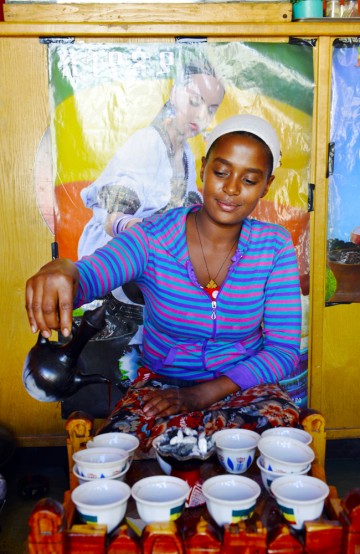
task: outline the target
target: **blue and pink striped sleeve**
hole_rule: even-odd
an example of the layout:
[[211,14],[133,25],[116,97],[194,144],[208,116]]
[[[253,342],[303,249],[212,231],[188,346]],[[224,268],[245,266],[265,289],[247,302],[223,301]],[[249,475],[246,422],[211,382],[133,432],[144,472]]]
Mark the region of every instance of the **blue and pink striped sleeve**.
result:
[[80,275],[80,280],[79,287],[74,302],[74,306],[80,306],[104,295],[127,282],[134,280],[142,274],[146,266],[148,258],[148,240],[141,226],[135,225],[125,232],[119,235],[113,239],[103,247],[98,249],[90,256],[86,256],[76,262]]

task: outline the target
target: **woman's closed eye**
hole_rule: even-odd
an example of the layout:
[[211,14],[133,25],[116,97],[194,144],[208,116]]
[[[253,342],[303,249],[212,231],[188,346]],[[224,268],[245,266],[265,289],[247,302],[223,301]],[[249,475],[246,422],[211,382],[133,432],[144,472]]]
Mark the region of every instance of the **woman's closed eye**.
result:
[[243,180],[244,183],[248,185],[256,185],[258,181],[256,180],[255,180],[245,177]]
[[214,104],[216,105],[209,105],[208,108],[208,114],[212,117],[214,116],[216,112],[219,107],[219,104]]
[[196,94],[191,94],[189,97],[189,102],[191,106],[196,107],[202,106],[204,103],[204,102],[201,96]]
[[228,171],[214,170],[214,174],[218,177],[222,179],[227,179],[230,175],[230,173]]
[[206,107],[209,116],[212,117],[214,116],[219,106],[219,104],[211,105],[206,105],[206,104],[205,100],[201,97],[202,96],[197,94],[193,94],[189,96],[189,102],[192,107],[197,108],[201,107]]

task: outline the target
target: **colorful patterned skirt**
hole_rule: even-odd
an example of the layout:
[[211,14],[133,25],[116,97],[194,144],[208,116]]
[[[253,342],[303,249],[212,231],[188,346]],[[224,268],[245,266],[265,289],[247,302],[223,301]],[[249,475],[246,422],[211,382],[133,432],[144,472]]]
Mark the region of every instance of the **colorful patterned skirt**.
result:
[[140,449],[145,457],[154,455],[152,448],[152,442],[155,437],[165,432],[167,428],[174,427],[182,428],[187,427],[195,429],[204,428],[207,435],[211,435],[216,431],[225,428],[247,428],[260,433],[266,429],[278,426],[296,426],[299,422],[299,409],[290,399],[286,392],[278,384],[268,384],[255,386],[228,396],[220,401],[213,404],[205,410],[182,413],[170,416],[155,418],[146,417],[142,409],[144,404],[144,398],[148,391],[156,389],[161,390],[172,387],[192,386],[193,382],[175,379],[164,378],[151,372],[145,368],[140,368],[137,379],[133,382],[122,399],[117,404],[109,417],[99,430],[98,434],[110,432],[124,432],[136,435],[140,441]]

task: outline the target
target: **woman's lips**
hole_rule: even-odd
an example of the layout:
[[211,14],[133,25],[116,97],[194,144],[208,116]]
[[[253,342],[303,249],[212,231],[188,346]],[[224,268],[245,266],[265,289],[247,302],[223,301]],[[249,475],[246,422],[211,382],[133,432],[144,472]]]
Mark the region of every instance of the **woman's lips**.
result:
[[222,200],[217,200],[217,202],[219,206],[223,211],[230,212],[235,211],[239,206],[240,205],[231,202],[221,201]]
[[194,123],[190,123],[189,126],[192,133],[198,134],[200,131],[199,127],[198,125]]

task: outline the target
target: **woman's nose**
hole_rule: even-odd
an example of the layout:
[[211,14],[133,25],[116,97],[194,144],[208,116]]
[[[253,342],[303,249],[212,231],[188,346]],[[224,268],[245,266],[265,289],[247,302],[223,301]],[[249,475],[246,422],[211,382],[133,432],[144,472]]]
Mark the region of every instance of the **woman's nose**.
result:
[[236,178],[235,176],[231,176],[224,182],[223,191],[229,195],[236,195],[240,194],[241,188],[241,183],[240,179]]
[[207,105],[203,102],[196,108],[196,117],[198,121],[202,121],[207,126],[211,119]]

